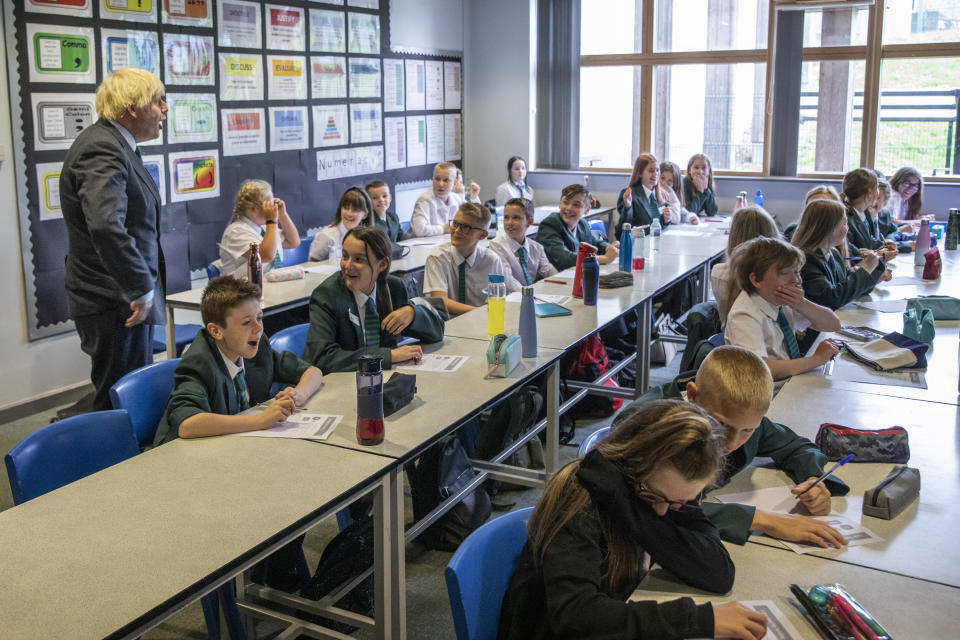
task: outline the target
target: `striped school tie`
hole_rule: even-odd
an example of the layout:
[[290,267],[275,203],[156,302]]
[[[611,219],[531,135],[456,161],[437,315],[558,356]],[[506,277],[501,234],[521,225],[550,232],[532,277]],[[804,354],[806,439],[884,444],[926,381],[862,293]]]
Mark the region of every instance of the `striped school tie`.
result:
[[234,376],[234,382],[237,394],[239,411],[243,411],[249,408],[250,404],[249,399],[249,394],[243,370],[241,370]]
[[525,284],[529,285],[533,284],[532,280],[530,276],[526,259],[526,253],[525,248],[521,246],[518,248],[517,253],[518,260],[522,270],[525,280]]
[[466,304],[466,275],[467,263],[464,259],[459,265],[458,286],[458,302],[462,304]]
[[795,333],[787,320],[781,306],[778,311],[777,321],[783,333],[790,359],[797,359],[801,355]]
[[372,298],[368,298],[365,304],[364,327],[364,341],[366,347],[380,347],[380,319],[376,309]]

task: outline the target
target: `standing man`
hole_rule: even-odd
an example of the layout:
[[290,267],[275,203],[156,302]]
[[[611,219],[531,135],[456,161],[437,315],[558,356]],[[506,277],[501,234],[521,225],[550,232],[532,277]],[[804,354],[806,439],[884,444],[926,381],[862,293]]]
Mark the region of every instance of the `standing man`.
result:
[[140,157],[139,143],[158,138],[167,112],[164,86],[156,76],[145,70],[126,67],[106,77],[97,90],[95,105],[101,119],[80,133],[66,154],[60,178],[61,205],[68,235],[65,285],[70,309],[83,349],[92,359],[91,378],[95,388],[93,410],[110,409],[109,388],[126,373],[152,362],[152,338],[154,325],[163,325],[165,268],[159,238],[161,196]]

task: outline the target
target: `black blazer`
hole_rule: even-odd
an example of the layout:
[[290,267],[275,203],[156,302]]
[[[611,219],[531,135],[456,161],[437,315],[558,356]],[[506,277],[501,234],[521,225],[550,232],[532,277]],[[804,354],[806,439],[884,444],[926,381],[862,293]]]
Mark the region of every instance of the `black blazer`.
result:
[[875,234],[871,233],[871,228],[866,221],[861,221],[854,209],[847,207],[847,213],[848,231],[847,238],[848,244],[851,249],[851,255],[859,255],[859,249],[867,249],[874,250],[883,246],[885,240],[879,235],[879,231]]
[[[543,245],[547,256],[552,265],[560,271],[576,265],[578,244],[569,231],[558,211],[551,214],[539,224],[536,240]],[[597,247],[600,254],[604,253],[609,243],[601,240],[593,234],[587,221],[582,218],[578,223],[578,233],[579,241],[588,243]]]
[[659,206],[654,208],[646,196],[642,185],[638,184],[631,188],[631,205],[629,209],[625,206],[623,195],[626,189],[620,192],[617,203],[617,207],[620,217],[615,229],[617,240],[621,235],[623,223],[630,223],[632,227],[636,227],[650,224],[654,218],[659,219],[662,226],[666,227],[669,223],[664,222]]
[[402,234],[398,217],[395,212],[388,210],[385,214],[385,220],[381,220],[377,213],[372,213],[373,221],[376,227],[382,230],[392,242],[396,242],[400,239]]
[[801,270],[801,274],[805,297],[813,302],[835,310],[870,292],[879,281],[885,270],[885,266],[882,262],[871,272],[861,269],[851,270],[846,267],[838,251],[834,249],[828,257],[817,251],[806,254],[806,260]]
[[154,289],[153,305],[145,322],[149,324],[164,324],[165,266],[159,239],[161,199],[158,189],[140,159],[112,123],[101,119],[80,133],[66,154],[59,182],[62,213],[67,229],[69,247],[66,259],[66,286],[70,311],[73,316],[93,315],[118,307],[128,307],[130,302]]

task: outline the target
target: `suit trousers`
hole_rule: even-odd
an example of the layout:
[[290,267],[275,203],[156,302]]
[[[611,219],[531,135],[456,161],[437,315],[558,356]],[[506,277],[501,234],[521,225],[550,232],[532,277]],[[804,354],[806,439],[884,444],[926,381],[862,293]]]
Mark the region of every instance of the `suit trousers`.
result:
[[81,341],[81,349],[92,358],[91,379],[95,389],[93,411],[112,409],[109,391],[113,384],[124,375],[153,361],[153,335],[154,325],[142,323],[128,329],[123,323],[132,311],[127,307],[116,307],[95,315],[87,315],[75,317],[74,322]]

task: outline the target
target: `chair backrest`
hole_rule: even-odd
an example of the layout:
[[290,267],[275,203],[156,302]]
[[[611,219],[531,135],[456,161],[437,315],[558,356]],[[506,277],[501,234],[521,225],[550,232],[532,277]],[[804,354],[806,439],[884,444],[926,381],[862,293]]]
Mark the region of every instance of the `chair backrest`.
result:
[[220,276],[221,272],[215,261],[206,266],[206,271],[208,280],[212,280]]
[[606,230],[606,224],[601,220],[590,220],[589,225],[593,233],[599,235],[603,239],[607,239]]
[[305,340],[309,326],[309,322],[304,324],[296,325],[283,329],[275,333],[269,340],[271,346],[276,352],[289,351],[298,357],[302,356],[305,346]]
[[45,426],[22,439],[6,454],[5,461],[14,503],[19,504],[87,476],[138,454],[139,450],[127,412],[122,409],[81,414]]
[[298,247],[291,249],[282,249],[282,257],[284,266],[291,266],[307,262],[309,259],[310,242],[305,238],[301,238],[301,241]]
[[129,416],[135,436],[140,444],[151,444],[156,430],[174,386],[174,372],[181,359],[177,358],[157,362],[140,368],[126,374],[111,387],[110,392],[111,403],[115,409],[125,409]]
[[512,512],[488,522],[470,534],[461,544],[449,562],[445,574],[457,640],[491,640],[496,638],[502,601],[516,562],[526,540],[526,524],[534,508],[530,507]]
[[721,331],[710,336],[707,340],[715,347],[722,346],[725,344],[724,335]]
[[604,439],[610,434],[611,427],[607,426],[599,429],[588,435],[583,441],[578,450],[578,456],[582,456],[594,448],[599,441]]

